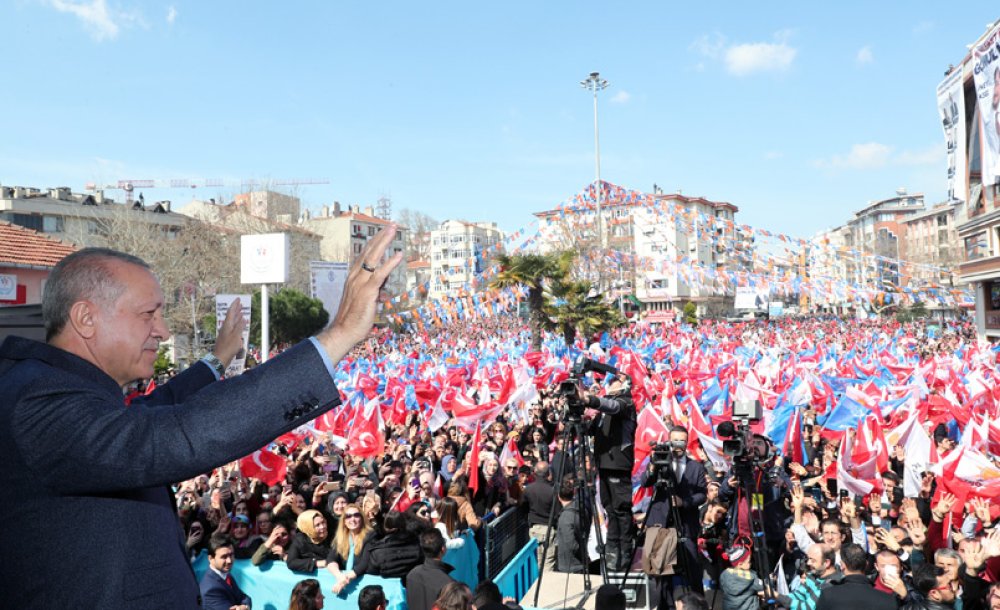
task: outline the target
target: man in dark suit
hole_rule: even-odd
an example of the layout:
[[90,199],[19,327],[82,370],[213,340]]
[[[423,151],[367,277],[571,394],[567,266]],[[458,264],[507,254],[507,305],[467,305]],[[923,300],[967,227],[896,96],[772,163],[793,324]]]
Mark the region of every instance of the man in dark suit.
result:
[[200,583],[200,590],[202,598],[202,609],[207,610],[250,610],[252,603],[251,599],[242,591],[230,572],[232,568],[234,559],[234,546],[227,536],[217,534],[210,539],[207,550],[208,554],[209,568],[204,574]]
[[[556,503],[556,498],[551,479],[551,470],[548,463],[540,460],[534,467],[535,480],[525,487],[519,504],[526,508],[529,527],[529,535],[538,541],[537,557],[539,566],[542,566],[542,558],[549,520],[553,507]],[[545,569],[551,570],[556,568],[556,550],[551,548],[547,551]],[[557,506],[556,516],[558,519],[558,508]]]
[[[703,464],[687,455],[688,433],[684,427],[676,426],[670,429],[671,463],[666,467],[656,467],[652,463],[643,475],[642,486],[653,486],[659,481],[645,519],[646,535],[651,535],[650,528],[661,527],[676,528],[678,535],[678,567],[676,573],[681,574],[690,589],[699,592],[703,591],[703,570],[699,561],[695,540],[700,530],[699,515],[701,505],[705,503],[707,495],[706,469]],[[671,576],[651,575],[652,600],[657,601],[659,609],[674,608]],[[674,518],[674,508],[676,508],[678,523]]]
[[[590,420],[587,433],[594,436],[593,451],[599,475],[599,495],[607,516],[607,537],[603,556],[609,571],[624,570],[632,556],[632,544],[635,531],[632,513],[632,493],[631,474],[634,463],[634,448],[637,417],[631,391],[631,379],[623,374],[611,382],[604,397],[590,395],[584,401],[586,406],[599,412]],[[585,511],[591,508],[584,506]]]
[[[0,346],[0,467],[0,520],[5,526],[0,541],[0,584],[5,606],[20,608],[197,608],[199,594],[168,485],[197,476],[259,449],[275,438],[340,404],[332,367],[371,331],[380,287],[402,256],[383,257],[396,232],[392,225],[369,241],[350,271],[338,313],[326,330],[275,358],[236,377],[216,384],[212,368],[225,370],[223,361],[196,365],[159,388],[143,403],[124,406],[121,386],[151,376],[159,343],[170,335],[163,318],[164,296],[154,273],[137,257],[102,249],[85,249],[65,257],[48,277],[43,304],[47,343],[11,337]],[[242,323],[241,307],[233,305],[222,327],[237,335]],[[233,357],[233,353],[216,354],[219,360]]]
[[445,554],[445,541],[442,533],[436,527],[421,533],[419,538],[420,546],[424,556],[424,563],[410,570],[405,579],[406,587],[406,598],[408,610],[431,610],[442,589],[454,580],[449,574],[454,567],[442,561]]
[[843,578],[829,580],[829,587],[823,590],[816,605],[816,610],[855,610],[861,608],[868,610],[895,610],[898,606],[893,595],[876,590],[866,576],[868,557],[864,549],[859,545],[851,543],[841,547],[841,559],[843,567]]

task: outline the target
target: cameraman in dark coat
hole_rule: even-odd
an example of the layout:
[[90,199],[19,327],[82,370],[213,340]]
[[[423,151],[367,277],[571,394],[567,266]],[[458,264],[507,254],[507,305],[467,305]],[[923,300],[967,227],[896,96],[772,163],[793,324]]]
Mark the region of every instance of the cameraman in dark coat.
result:
[[623,570],[632,556],[632,541],[634,537],[632,506],[631,472],[634,464],[634,440],[637,427],[637,416],[631,393],[631,381],[626,375],[619,375],[610,383],[605,397],[591,396],[580,399],[585,407],[598,410],[598,414],[589,422],[587,433],[594,437],[594,455],[599,475],[600,498],[608,518],[605,551],[606,565],[609,570]]
[[[646,516],[645,525],[648,536],[650,528],[661,527],[676,528],[678,536],[678,567],[675,573],[680,574],[690,589],[699,592],[703,592],[703,570],[698,557],[696,541],[700,532],[700,507],[705,503],[707,496],[706,469],[701,462],[687,456],[688,432],[684,427],[674,426],[669,432],[670,449],[669,464],[657,466],[651,463],[643,475],[642,486],[657,486]],[[651,576],[651,601],[656,601],[660,609],[673,608],[672,576]],[[679,522],[675,522],[673,508],[676,508]]]

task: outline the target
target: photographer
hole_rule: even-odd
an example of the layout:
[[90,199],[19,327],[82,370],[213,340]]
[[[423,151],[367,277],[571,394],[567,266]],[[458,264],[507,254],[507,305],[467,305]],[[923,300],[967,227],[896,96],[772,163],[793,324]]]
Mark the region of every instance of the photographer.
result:
[[[645,525],[647,529],[656,527],[675,528],[677,532],[678,573],[684,578],[688,587],[694,591],[703,592],[703,570],[699,561],[695,542],[700,532],[700,506],[706,501],[707,493],[706,470],[700,462],[687,456],[688,434],[686,429],[675,426],[669,432],[670,452],[664,455],[654,449],[654,457],[643,477],[642,485],[646,487],[655,485],[655,492],[646,517]],[[672,589],[672,577],[667,575],[651,575],[652,597],[661,609],[673,607]]]
[[589,422],[587,433],[594,437],[594,455],[600,479],[600,497],[608,519],[605,550],[606,564],[609,570],[619,570],[625,568],[632,555],[631,542],[634,536],[632,513],[631,471],[634,463],[634,439],[637,426],[637,417],[631,393],[631,382],[627,376],[619,376],[609,385],[606,396],[577,397],[583,406],[600,412]]
[[742,464],[739,459],[728,477],[724,479],[719,491],[719,499],[731,505],[730,532],[733,538],[750,535],[748,513],[751,506],[746,494],[748,490],[762,501],[760,511],[770,566],[775,565],[785,541],[784,537],[792,516],[785,503],[786,497],[792,488],[792,481],[782,465],[783,461],[779,455],[776,459],[774,445],[765,435],[753,434],[748,440]]

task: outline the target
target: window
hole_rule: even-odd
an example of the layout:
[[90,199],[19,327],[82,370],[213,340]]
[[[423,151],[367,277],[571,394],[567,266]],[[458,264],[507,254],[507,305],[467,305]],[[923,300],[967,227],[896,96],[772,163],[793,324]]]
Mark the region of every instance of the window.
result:
[[376,228],[373,226],[368,226],[368,236],[374,236],[376,232]]
[[43,224],[43,231],[47,233],[58,233],[63,231],[64,225],[63,223],[64,219],[58,216],[42,216]]
[[660,279],[651,279],[647,281],[647,285],[650,290],[662,290],[669,289],[669,280],[665,278]]
[[361,227],[359,224],[354,224],[352,227],[352,234],[355,235],[360,235],[362,234]]
[[358,243],[354,243],[356,244],[353,244],[353,250],[354,254],[360,254],[362,249],[362,244]]
[[942,214],[942,215],[937,216],[937,226],[941,227],[947,225],[947,215]]
[[967,261],[977,260],[986,256],[988,247],[986,233],[980,232],[964,239],[965,254]]

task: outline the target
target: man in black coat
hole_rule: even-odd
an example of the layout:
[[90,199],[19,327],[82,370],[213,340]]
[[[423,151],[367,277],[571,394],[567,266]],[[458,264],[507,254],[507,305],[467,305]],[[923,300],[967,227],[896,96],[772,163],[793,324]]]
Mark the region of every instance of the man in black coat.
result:
[[445,554],[445,541],[441,531],[435,528],[421,533],[419,537],[421,549],[424,555],[425,559],[423,564],[412,569],[406,577],[406,593],[407,609],[412,610],[431,610],[442,589],[449,583],[455,580],[448,575],[454,568],[442,561]]
[[[669,466],[655,466],[651,463],[643,475],[642,486],[657,486],[644,523],[649,536],[650,528],[661,527],[676,528],[678,535],[678,566],[676,573],[682,574],[688,586],[699,593],[703,591],[703,573],[696,546],[696,542],[700,529],[700,508],[707,498],[706,470],[701,462],[687,456],[688,432],[684,427],[675,426],[670,430],[669,439],[671,449]],[[652,575],[651,580],[651,595],[661,609],[673,608],[673,601],[670,576]],[[674,519],[673,508],[676,507],[679,524]]]
[[632,544],[635,530],[632,513],[632,493],[631,474],[634,463],[634,448],[637,417],[631,393],[631,383],[629,377],[622,375],[609,384],[605,397],[591,396],[581,399],[587,407],[598,410],[598,414],[590,421],[588,433],[594,436],[593,449],[599,476],[599,495],[607,516],[607,536],[604,555],[608,571],[624,569],[632,555]]
[[829,587],[823,590],[816,605],[816,610],[896,610],[897,604],[894,596],[876,590],[866,576],[868,557],[864,549],[859,545],[851,543],[841,547],[841,559],[844,576],[839,579],[834,579],[829,582]]
[[[535,480],[524,488],[520,502],[521,506],[526,508],[529,527],[529,534],[538,541],[538,551],[537,555],[539,566],[542,567],[542,557],[549,519],[553,506],[557,502],[551,479],[551,472],[548,462],[540,461],[534,467]],[[554,569],[556,562],[556,549],[550,548],[547,552],[545,569]],[[555,514],[558,519],[559,509],[557,505]]]

